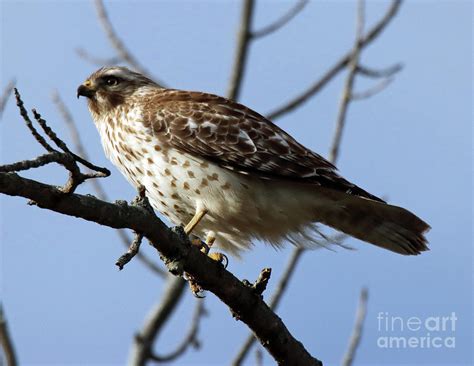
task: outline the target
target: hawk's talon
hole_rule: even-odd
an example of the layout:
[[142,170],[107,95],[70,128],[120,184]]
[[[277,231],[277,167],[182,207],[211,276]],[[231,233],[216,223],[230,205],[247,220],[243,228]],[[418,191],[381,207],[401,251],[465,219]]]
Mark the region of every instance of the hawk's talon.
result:
[[199,284],[195,281],[191,275],[187,274],[186,274],[188,278],[188,283],[193,294],[196,298],[205,298],[204,291]]
[[224,268],[227,268],[229,262],[228,258],[225,254],[218,252],[215,252],[208,254],[209,257],[215,261],[216,261],[223,265]]

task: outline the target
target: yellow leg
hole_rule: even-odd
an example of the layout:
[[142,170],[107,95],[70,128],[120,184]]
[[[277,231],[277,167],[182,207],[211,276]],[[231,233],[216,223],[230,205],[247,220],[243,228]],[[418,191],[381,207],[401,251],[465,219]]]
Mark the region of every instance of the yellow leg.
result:
[[228,259],[226,255],[222,253],[218,252],[216,252],[208,253],[216,239],[216,235],[214,231],[209,231],[207,235],[205,243],[207,246],[202,251],[206,254],[212,259],[224,265],[225,269],[227,267],[228,263]]
[[197,212],[196,213],[189,223],[185,226],[184,231],[188,236],[199,223],[205,215],[207,212],[207,210],[201,210]]

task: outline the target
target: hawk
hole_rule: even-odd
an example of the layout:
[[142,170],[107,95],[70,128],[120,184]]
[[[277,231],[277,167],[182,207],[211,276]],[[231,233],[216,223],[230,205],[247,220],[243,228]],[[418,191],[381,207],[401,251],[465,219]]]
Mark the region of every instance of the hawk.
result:
[[416,255],[428,249],[424,234],[430,227],[426,222],[404,208],[390,205],[340,176],[335,166],[316,153],[305,147],[265,117],[237,102],[211,94],[162,88],[147,77],[124,67],[104,67],[93,73],[77,90],[77,95],[86,97],[91,115],[100,135],[105,154],[134,187],[144,186],[152,206],[176,225],[187,223],[186,229],[201,237],[214,236],[222,249],[236,255],[242,250],[251,247],[253,238],[278,246],[288,241],[297,245],[319,244],[317,223],[321,223],[358,239],[403,255]]

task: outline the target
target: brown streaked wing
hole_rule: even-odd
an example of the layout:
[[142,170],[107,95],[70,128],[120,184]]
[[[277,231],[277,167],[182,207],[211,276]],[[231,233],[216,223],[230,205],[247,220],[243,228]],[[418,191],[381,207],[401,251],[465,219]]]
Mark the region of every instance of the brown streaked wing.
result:
[[381,200],[347,181],[337,174],[336,168],[320,155],[306,148],[285,132],[266,118],[241,104],[207,93],[172,90],[160,90],[155,98],[151,99],[146,106],[150,120],[144,122],[156,131],[155,137],[181,151],[209,160],[227,169],[244,174],[251,174],[266,179],[284,179],[316,184],[372,199]]

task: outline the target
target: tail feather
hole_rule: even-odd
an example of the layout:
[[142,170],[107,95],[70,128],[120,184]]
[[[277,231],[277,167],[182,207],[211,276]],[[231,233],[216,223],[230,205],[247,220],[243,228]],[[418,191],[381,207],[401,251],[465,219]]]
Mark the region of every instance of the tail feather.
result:
[[427,241],[424,235],[430,228],[428,224],[411,212],[403,208],[365,198],[331,190],[324,193],[325,198],[331,200],[318,205],[316,213],[317,220],[331,227],[361,240],[403,255],[416,255],[428,250]]

